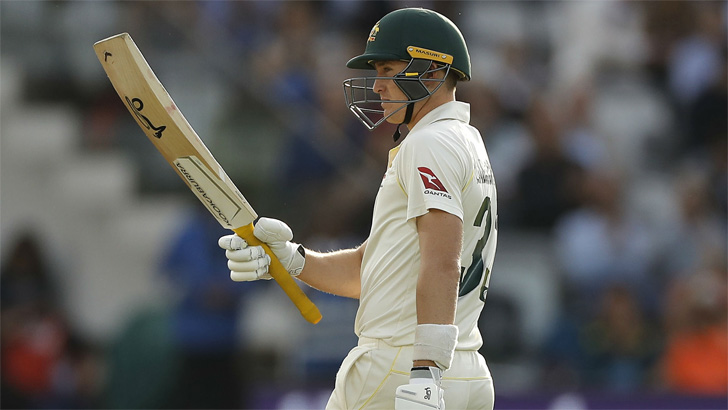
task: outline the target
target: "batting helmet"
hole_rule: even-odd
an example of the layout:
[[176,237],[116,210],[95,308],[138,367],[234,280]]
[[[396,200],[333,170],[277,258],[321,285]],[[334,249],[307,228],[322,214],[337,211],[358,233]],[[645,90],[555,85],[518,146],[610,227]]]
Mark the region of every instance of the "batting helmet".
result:
[[409,61],[413,58],[420,58],[442,63],[449,63],[452,69],[458,73],[461,80],[469,81],[471,73],[471,65],[469,55],[465,41],[460,31],[454,23],[446,17],[434,11],[420,8],[406,8],[394,11],[386,15],[372,28],[363,54],[353,58],[346,63],[347,67],[355,69],[372,69],[372,61],[396,60]]
[[[444,83],[444,79],[452,69],[457,74],[460,81],[470,81],[471,69],[470,58],[465,41],[460,31],[454,23],[444,16],[434,11],[420,8],[406,8],[394,11],[386,15],[374,25],[368,37],[364,53],[349,60],[346,66],[355,69],[373,69],[376,61],[404,61],[409,63],[403,71],[394,76],[394,81],[406,96],[408,100],[388,102],[403,102],[402,108],[407,107],[407,114],[403,123],[408,123],[411,117],[413,103],[429,97]],[[374,81],[381,77],[357,77],[344,81],[344,88],[347,106],[370,130],[378,126],[395,112],[377,120],[376,116],[382,114],[381,101],[373,90]],[[439,79],[427,78],[426,74],[444,69],[445,75]],[[434,89],[428,88],[425,83],[429,81],[440,82]],[[431,69],[433,61],[437,68]]]

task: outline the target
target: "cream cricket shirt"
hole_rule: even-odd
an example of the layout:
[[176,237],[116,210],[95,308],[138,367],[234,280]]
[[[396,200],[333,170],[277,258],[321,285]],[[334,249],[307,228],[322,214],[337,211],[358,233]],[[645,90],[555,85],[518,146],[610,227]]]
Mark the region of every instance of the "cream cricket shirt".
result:
[[421,259],[415,218],[434,208],[456,215],[463,220],[464,234],[464,245],[461,257],[460,295],[458,299],[455,323],[459,328],[458,350],[477,350],[483,343],[476,324],[483,306],[497,241],[496,219],[497,211],[496,189],[490,163],[480,133],[469,124],[470,108],[468,104],[456,101],[442,105],[424,116],[410,132],[402,143],[390,153],[390,163],[376,198],[371,231],[363,258],[361,273],[361,296],[354,329],[358,336],[381,339],[394,346],[413,344],[416,324],[416,286]]

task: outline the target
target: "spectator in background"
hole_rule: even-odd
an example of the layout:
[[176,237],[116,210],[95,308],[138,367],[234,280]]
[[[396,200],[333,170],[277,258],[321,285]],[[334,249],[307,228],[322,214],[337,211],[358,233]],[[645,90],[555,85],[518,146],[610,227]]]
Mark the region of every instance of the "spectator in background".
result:
[[539,99],[532,104],[527,115],[527,126],[534,143],[534,149],[530,159],[526,161],[517,178],[517,192],[514,205],[515,210],[514,221],[518,227],[546,232],[550,231],[560,217],[577,206],[577,189],[582,170],[580,166],[566,155],[562,149],[561,131],[544,99]]
[[642,2],[643,18],[643,28],[648,44],[648,54],[647,59],[642,67],[664,90],[669,91],[669,71],[670,59],[676,42],[690,34],[694,14],[693,10],[697,2],[683,1],[675,1],[671,2]]
[[[361,149],[366,141],[366,134],[351,117],[341,102],[342,96],[340,84],[332,88],[328,78],[318,79],[319,57],[315,50],[322,47],[321,25],[318,20],[326,5],[318,2],[286,2],[275,6],[279,9],[273,24],[279,29],[276,35],[259,44],[261,58],[255,60],[255,75],[261,82],[260,92],[268,106],[277,114],[283,127],[283,141],[274,182],[280,202],[299,204],[294,207],[280,205],[280,213],[294,224],[300,237],[308,237],[312,222],[307,218],[316,210],[312,206],[319,198],[327,196],[330,187],[337,183],[346,168],[359,163]],[[356,189],[341,195],[352,193],[356,196],[362,196]]]
[[31,313],[46,313],[52,311],[58,307],[58,291],[55,282],[46,265],[46,258],[42,251],[38,238],[35,234],[27,232],[19,235],[3,264],[0,279],[0,294],[2,298],[0,302],[3,309],[21,309]]
[[2,408],[92,408],[96,406],[100,389],[100,364],[98,356],[90,344],[73,333],[59,301],[59,291],[46,263],[41,244],[32,232],[20,235],[2,267],[0,278],[1,306],[1,318]]
[[32,234],[23,234],[17,241],[2,268],[0,288],[2,295],[2,390],[3,406],[26,408],[37,406],[53,394],[53,373],[56,365],[62,356],[68,333],[62,318],[58,314],[56,303],[57,290],[47,269],[37,238]]
[[241,404],[243,385],[240,369],[238,318],[242,296],[248,286],[230,281],[225,260],[220,261],[215,239],[227,232],[205,209],[198,205],[178,236],[171,244],[163,263],[163,270],[177,297],[172,313],[172,339],[180,358],[180,367],[171,404],[171,408],[238,408]]
[[659,331],[646,316],[642,303],[635,292],[622,285],[614,285],[605,290],[600,300],[599,310],[595,316],[585,327],[580,341],[584,355],[584,378],[588,388],[605,388],[610,391],[622,393],[635,393],[652,384],[654,378],[651,371],[657,358],[660,346],[659,339]]
[[596,169],[602,169],[608,166],[610,161],[610,153],[608,144],[605,137],[597,132],[593,123],[594,101],[596,94],[595,85],[592,80],[585,81],[575,85],[558,104],[561,108],[560,119],[563,129],[563,150],[567,156],[585,170]]
[[728,245],[726,238],[728,231],[725,220],[713,199],[707,174],[702,169],[694,167],[685,167],[679,171],[674,183],[675,199],[678,209],[678,217],[665,232],[666,246],[662,249],[661,268],[667,277],[666,282],[675,277],[691,275],[700,270],[726,270],[726,252]]
[[667,345],[662,360],[662,376],[667,389],[675,393],[710,395],[726,395],[728,391],[728,328],[726,324],[726,290],[726,271],[698,271],[689,276],[673,280],[665,299],[665,324],[668,331]]
[[610,391],[626,393],[639,391],[654,382],[651,370],[659,351],[660,329],[650,325],[657,303],[658,284],[653,276],[654,259],[650,233],[645,225],[633,216],[625,204],[624,191],[626,187],[614,172],[595,169],[585,173],[579,189],[580,207],[567,213],[558,220],[553,232],[555,256],[563,272],[562,312],[544,345],[545,368],[547,379],[556,379],[545,386],[559,389],[568,388],[604,388]]
[[671,93],[676,99],[679,108],[683,109],[693,103],[702,93],[713,85],[720,74],[725,57],[726,35],[723,25],[726,10],[724,2],[698,2],[692,6],[687,14],[689,18],[686,23],[685,34],[674,41],[669,54],[668,67],[669,85]]
[[527,43],[516,40],[506,41],[501,45],[500,54],[502,62],[500,80],[494,87],[503,110],[503,114],[508,118],[521,121],[529,113],[529,108],[535,99],[536,91],[535,79],[536,75],[533,62],[527,60],[532,56]]
[[316,146],[316,137],[320,131],[319,121],[311,121],[313,112],[309,107],[319,104],[314,71],[315,61],[310,50],[315,44],[318,27],[316,20],[315,5],[308,2],[289,2],[281,5],[274,24],[278,33],[259,45],[261,57],[254,60],[255,75],[266,88],[260,88],[266,102],[284,115],[288,125],[285,130],[287,152],[282,152],[283,160],[279,168],[281,172],[279,185],[290,194],[298,195],[306,192],[306,187],[313,182],[323,180],[331,176],[334,166],[325,155],[324,148]]
[[581,192],[584,202],[581,207],[566,214],[558,222],[554,231],[554,244],[558,263],[562,268],[569,301],[574,303],[570,308],[582,315],[589,316],[597,313],[593,301],[602,299],[604,290],[614,285],[623,285],[635,292],[640,300],[644,302],[654,301],[654,289],[651,274],[654,258],[649,233],[643,223],[633,217],[624,206],[623,184],[616,175],[603,171],[593,171],[585,176],[581,185]]
[[723,219],[723,227],[727,218],[728,204],[728,163],[726,153],[728,149],[728,118],[726,114],[728,110],[728,57],[725,43],[723,44],[722,65],[712,84],[696,97],[695,101],[688,107],[686,132],[682,134],[681,154],[700,165],[706,171],[708,180],[709,200]]

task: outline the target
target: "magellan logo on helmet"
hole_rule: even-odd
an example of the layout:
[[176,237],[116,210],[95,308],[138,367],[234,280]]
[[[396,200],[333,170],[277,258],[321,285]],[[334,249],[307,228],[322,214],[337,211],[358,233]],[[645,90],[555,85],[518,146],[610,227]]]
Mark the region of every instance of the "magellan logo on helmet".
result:
[[372,29],[369,35],[368,41],[371,42],[375,41],[376,40],[376,36],[379,31],[379,22],[375,24],[375,25]]
[[453,56],[443,53],[414,46],[408,46],[407,49],[409,55],[413,58],[427,59],[430,60],[437,61],[449,64],[452,64],[453,60]]

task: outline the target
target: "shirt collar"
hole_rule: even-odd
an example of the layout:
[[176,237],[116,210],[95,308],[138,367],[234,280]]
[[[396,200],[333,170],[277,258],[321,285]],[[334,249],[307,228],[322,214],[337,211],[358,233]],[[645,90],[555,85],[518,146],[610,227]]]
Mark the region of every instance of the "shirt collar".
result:
[[437,107],[425,115],[420,120],[410,131],[411,132],[430,124],[441,120],[452,119],[461,121],[467,124],[470,120],[470,105],[467,103],[459,101],[451,101]]

